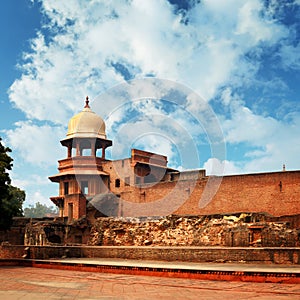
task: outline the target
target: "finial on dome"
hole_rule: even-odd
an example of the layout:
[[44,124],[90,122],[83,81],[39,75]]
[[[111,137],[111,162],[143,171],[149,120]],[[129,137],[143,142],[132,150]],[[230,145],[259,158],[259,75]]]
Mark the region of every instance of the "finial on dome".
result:
[[86,104],[84,108],[90,108],[89,103],[89,98],[90,97],[86,96],[86,101],[85,102]]

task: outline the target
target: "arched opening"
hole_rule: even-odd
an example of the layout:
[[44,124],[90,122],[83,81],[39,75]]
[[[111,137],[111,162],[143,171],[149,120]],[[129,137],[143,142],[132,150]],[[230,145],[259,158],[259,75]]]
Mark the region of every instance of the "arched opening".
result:
[[85,195],[88,195],[89,193],[88,185],[88,181],[82,181],[81,184],[81,193]]
[[91,149],[82,149],[82,154],[80,155],[85,156],[91,156]]
[[91,156],[91,143],[89,141],[85,140],[81,142],[80,145],[80,155],[83,156]]

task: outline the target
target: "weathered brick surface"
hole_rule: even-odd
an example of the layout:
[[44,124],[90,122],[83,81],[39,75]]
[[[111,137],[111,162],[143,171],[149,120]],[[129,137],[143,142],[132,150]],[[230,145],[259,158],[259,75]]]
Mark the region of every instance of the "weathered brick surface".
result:
[[[172,261],[207,262],[237,262],[262,263],[291,264],[300,264],[300,248],[267,248],[213,247],[148,247],[144,246],[138,247],[129,246],[125,247],[107,247],[69,246],[30,246],[30,258],[35,259],[46,259],[66,257],[108,258],[115,258],[149,260]],[[24,247],[18,246],[0,246],[0,258],[21,258],[24,252]]]
[[130,245],[137,246],[149,245],[160,246],[220,246],[247,247],[251,246],[260,247],[296,247],[300,246],[300,229],[293,227],[287,222],[276,222],[273,216],[273,222],[266,221],[268,217],[262,214],[247,214],[243,213],[229,216],[225,215],[201,216],[170,216],[163,218],[148,219],[126,218],[100,218],[96,220],[91,229],[88,244],[92,245],[115,246],[126,246]]
[[[285,217],[286,222],[279,221],[283,218],[269,217],[263,214],[253,213],[239,213],[232,215],[188,216],[179,216],[173,215],[165,217],[148,218],[123,218],[103,217],[96,219],[92,224],[88,219],[84,218],[70,223],[65,223],[63,219],[59,218],[55,220],[38,220],[29,222],[26,226],[25,235],[25,245],[69,245],[86,244],[94,246],[213,246],[247,247],[251,246],[258,247],[300,247],[300,227],[292,227],[297,223],[289,222],[288,216]],[[294,215],[289,219],[294,220]]]
[[25,249],[26,247],[19,245],[1,245],[0,248],[0,258],[22,258],[22,257],[25,253]]
[[62,218],[58,218],[53,220],[33,220],[26,225],[25,230],[24,244],[27,245],[41,245],[39,246],[48,245],[75,244],[86,244],[89,236],[90,228],[89,224],[86,218],[82,219],[72,222],[67,222]]
[[[208,177],[198,179],[196,183],[191,180],[176,182],[163,182],[153,186],[145,186],[139,189],[133,190],[129,193],[123,195],[124,199],[136,202],[154,202],[166,197],[169,199],[164,204],[166,208],[173,209],[173,213],[181,215],[188,215],[245,212],[265,212],[275,216],[300,214],[299,196],[300,194],[300,171],[291,171],[289,172],[279,172],[228,176],[224,176],[216,194],[212,197],[210,202],[205,206],[200,209],[199,204],[204,190],[208,181]],[[214,184],[211,179],[210,183]],[[155,209],[155,202],[153,206]]]
[[[148,203],[149,205],[143,210],[139,207],[130,206],[126,207],[126,203],[119,210],[118,216],[143,216],[156,215],[158,216],[171,214],[186,215],[199,215],[244,212],[264,212],[274,216],[295,215],[300,213],[300,171],[294,171],[263,173],[240,175],[224,176],[223,178],[202,176],[196,180],[183,178],[174,180],[170,178],[166,177],[164,181],[154,184],[146,184],[135,186],[126,186],[122,178],[129,177],[132,185],[134,178],[134,174],[129,172],[130,168],[120,167],[121,161],[118,160],[116,168],[112,167],[114,164],[109,162],[104,166],[104,170],[110,173],[110,188],[113,193],[117,194],[123,199],[130,202],[139,203]],[[208,201],[202,199],[204,191],[208,195],[215,193]],[[117,178],[121,178],[121,183],[120,187],[115,187],[114,183]],[[211,188],[208,188],[207,182],[209,182]],[[124,174],[119,171],[123,170]]]
[[11,244],[18,245],[23,245],[24,243],[25,226],[31,220],[28,218],[15,217],[13,220],[12,226],[11,226],[10,230],[4,231],[0,231],[0,243],[3,242],[7,242]]
[[275,216],[299,214],[300,210],[299,200],[300,190],[300,171],[293,171],[289,172],[279,172],[260,174],[225,176],[222,181],[220,187],[210,203],[205,207],[199,210],[197,203],[197,191],[195,191],[195,196],[191,197],[177,212],[183,214],[187,214],[192,211],[197,212],[202,214],[238,212],[265,212]]

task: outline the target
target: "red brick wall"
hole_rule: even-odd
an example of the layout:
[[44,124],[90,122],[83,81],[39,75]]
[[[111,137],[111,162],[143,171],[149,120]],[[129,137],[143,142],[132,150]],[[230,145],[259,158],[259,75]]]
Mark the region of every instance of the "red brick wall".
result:
[[28,252],[25,251],[26,247],[18,245],[1,245],[0,248],[0,257],[1,259],[6,258],[22,258],[23,255]]
[[[183,180],[180,174],[180,180],[167,181],[156,184],[145,184],[141,186],[134,185],[134,172],[130,165],[130,159],[111,162],[109,161],[102,164],[103,171],[110,175],[109,182],[110,190],[114,193],[120,195],[121,199],[137,203],[153,203],[141,211],[135,210],[135,207],[129,205],[126,214],[126,205],[120,209],[122,216],[137,216],[178,214],[183,215],[197,215],[231,213],[242,212],[264,212],[276,216],[300,214],[300,171],[292,171],[226,176],[222,178],[216,177],[199,176],[196,180]],[[212,186],[212,192],[217,191],[210,201],[204,205],[198,205],[204,191],[210,193],[207,188],[208,181]],[[84,209],[84,204],[79,207],[74,207],[74,211],[79,212],[74,214],[74,218],[85,214]],[[130,186],[125,186],[124,177],[130,177]],[[120,179],[120,187],[115,186],[115,179]],[[67,216],[67,204],[68,200],[66,198],[64,215]],[[94,192],[97,184],[93,183],[92,191]],[[222,179],[220,187],[218,184],[218,179]]]
[[67,217],[68,217],[68,212],[69,206],[68,208],[69,203],[72,204],[73,204],[73,219],[77,219],[84,215],[86,215],[86,198],[81,194],[73,194],[69,195],[65,195],[64,210],[64,216]]
[[[129,187],[128,192],[124,189],[120,189],[121,198],[133,202],[153,202],[153,210],[157,205],[161,205],[170,213],[185,215],[197,215],[231,213],[240,212],[265,212],[275,216],[300,214],[300,171],[289,171],[285,172],[264,173],[243,175],[224,176],[218,189],[218,180],[215,181],[208,177],[198,179],[197,181],[187,180],[168,182],[164,182],[154,185],[149,184],[142,187]],[[216,185],[216,193],[206,205],[199,206],[200,199],[209,179],[212,186]],[[144,212],[144,215],[158,215],[151,210]],[[164,215],[167,213],[163,213],[159,215]]]
[[232,176],[225,176],[216,194],[208,205],[200,209],[198,204],[203,187],[198,183],[189,200],[176,211],[178,214],[188,214],[192,212],[200,214],[230,213],[237,212],[266,212],[272,215],[276,216],[298,214],[300,213],[300,171],[293,171],[289,172],[279,172],[259,174],[240,175]]

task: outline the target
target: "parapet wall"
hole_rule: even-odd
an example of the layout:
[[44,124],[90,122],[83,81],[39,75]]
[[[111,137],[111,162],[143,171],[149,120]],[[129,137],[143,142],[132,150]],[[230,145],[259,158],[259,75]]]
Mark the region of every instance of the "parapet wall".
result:
[[4,245],[0,247],[0,258],[5,259],[22,258],[22,255],[26,252],[28,253],[27,259],[47,259],[72,257],[75,258],[112,258],[125,259],[148,260],[171,261],[206,262],[217,262],[221,263],[230,262],[248,263],[279,264],[300,264],[300,248],[243,248],[239,247],[235,248],[225,247],[149,247],[145,246],[139,247],[130,246],[124,247],[107,247],[69,246],[29,246],[27,252],[24,246],[14,246]]
[[[173,214],[182,215],[200,215],[223,214],[242,212],[257,213],[263,212],[275,216],[291,215],[300,214],[300,171],[282,171],[280,172],[263,173],[227,176],[222,177],[214,176],[195,176],[191,178],[185,178],[183,172],[180,181],[177,177],[172,179],[160,182],[154,185],[148,184],[139,185],[138,187],[128,186],[122,186],[117,190],[122,199],[130,202],[147,203],[152,203],[151,208],[144,211],[134,212],[134,207],[129,209],[127,213],[124,205],[124,214],[120,208],[118,216],[151,216],[155,212],[160,209],[163,215]],[[209,196],[203,198],[204,195]],[[204,198],[205,202],[201,202]]]
[[263,212],[275,216],[300,214],[300,171],[288,171],[284,172],[279,172],[252,174],[242,175],[224,176],[217,192],[208,204],[202,208],[198,206],[206,183],[202,180],[198,180],[195,188],[188,199],[175,213],[180,215],[199,214],[203,215],[223,213],[250,212]]
[[300,212],[299,200],[300,190],[300,171],[291,171],[289,172],[281,172],[254,174],[229,176],[225,176],[217,193],[213,199],[205,208],[201,209],[201,214],[232,212],[242,211],[247,212],[263,212],[268,213],[274,216],[290,215],[299,214]]

